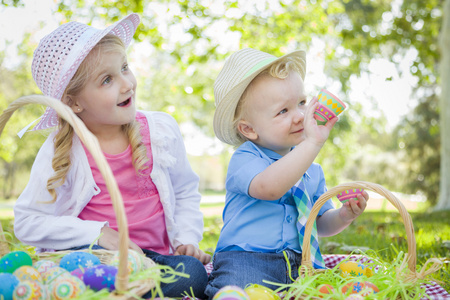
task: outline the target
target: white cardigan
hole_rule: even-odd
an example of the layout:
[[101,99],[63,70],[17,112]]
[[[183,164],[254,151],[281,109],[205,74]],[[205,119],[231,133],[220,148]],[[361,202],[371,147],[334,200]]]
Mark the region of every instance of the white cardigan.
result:
[[[103,222],[82,220],[77,217],[93,196],[98,194],[100,190],[95,182],[83,147],[79,138],[75,134],[71,154],[71,166],[64,184],[56,189],[57,195],[56,203],[42,203],[53,200],[46,187],[48,178],[53,174],[52,163],[54,152],[53,140],[55,133],[52,133],[44,143],[37,155],[31,171],[29,182],[14,206],[15,221],[14,226],[15,235],[21,242],[40,248],[38,251],[51,249],[60,250],[92,243],[99,236],[101,229],[108,222]],[[147,118],[150,131],[153,160],[153,169],[151,173],[151,177],[158,190],[165,215],[165,220],[172,251],[182,244],[192,244],[198,247],[198,243],[202,239],[203,227],[203,216],[199,209],[201,196],[198,191],[199,178],[192,170],[188,161],[182,136],[177,123],[170,115],[160,112],[143,112]]]

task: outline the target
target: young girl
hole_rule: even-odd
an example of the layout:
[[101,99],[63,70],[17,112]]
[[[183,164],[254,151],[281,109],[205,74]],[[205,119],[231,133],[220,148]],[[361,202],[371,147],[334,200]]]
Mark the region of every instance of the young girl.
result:
[[[163,112],[136,112],[136,80],[127,63],[126,50],[139,23],[138,14],[132,14],[104,30],[100,30],[75,22],[66,23],[42,39],[34,53],[32,68],[33,77],[44,95],[61,100],[71,108],[97,138],[116,179],[123,198],[130,234],[130,248],[143,252],[155,262],[175,268],[181,262],[190,278],[181,278],[173,284],[163,285],[164,295],[171,297],[180,297],[191,288],[196,296],[202,296],[207,282],[207,274],[203,265],[209,262],[210,257],[197,247],[202,237],[203,219],[199,208],[198,177],[192,170],[187,159],[181,134],[175,120]],[[58,124],[58,130],[52,133],[40,149],[32,168],[29,183],[15,205],[15,234],[23,243],[38,247],[38,251],[87,248],[102,233],[94,249],[104,248],[114,250],[119,249],[119,238],[114,210],[105,183],[94,160],[68,123],[58,117],[54,109],[48,108],[34,130],[50,128]]]

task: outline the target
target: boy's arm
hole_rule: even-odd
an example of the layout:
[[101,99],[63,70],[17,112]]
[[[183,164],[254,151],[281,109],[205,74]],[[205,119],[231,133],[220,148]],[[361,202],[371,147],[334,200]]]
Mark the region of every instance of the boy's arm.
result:
[[345,203],[340,208],[327,210],[323,215],[317,218],[317,228],[319,236],[326,237],[335,235],[339,233],[349,226],[366,208],[369,197],[365,190],[362,195],[358,195],[358,202],[352,199]]
[[251,197],[263,200],[275,200],[280,198],[291,188],[296,184],[311,165],[328,137],[329,133],[339,118],[334,118],[326,123],[324,126],[318,126],[317,122],[314,118],[314,111],[318,101],[315,97],[309,104],[305,113],[304,130],[305,140],[302,142],[291,151],[280,159],[269,166],[263,171],[253,178],[249,188],[249,193]]

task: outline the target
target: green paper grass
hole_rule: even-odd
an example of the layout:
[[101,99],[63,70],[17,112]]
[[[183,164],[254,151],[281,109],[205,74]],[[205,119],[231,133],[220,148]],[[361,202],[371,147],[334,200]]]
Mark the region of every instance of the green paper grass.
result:
[[[373,275],[369,277],[365,275],[352,278],[345,278],[340,275],[339,265],[350,260],[348,258],[339,263],[335,267],[324,272],[315,274],[311,276],[307,275],[298,278],[291,284],[282,284],[271,282],[266,282],[280,287],[275,291],[284,293],[284,299],[323,299],[344,300],[351,294],[343,294],[340,289],[348,283],[357,282],[369,282],[378,287],[379,292],[364,296],[364,299],[405,299],[418,300],[424,297],[430,298],[426,294],[426,288],[421,288],[421,284],[430,283],[425,279],[418,279],[414,282],[408,282],[407,277],[410,271],[406,266],[407,265],[406,254],[402,252],[399,253],[393,262],[388,263],[381,260],[375,251],[368,251],[361,254],[373,262],[369,263],[367,262],[361,263],[366,267],[373,269]],[[332,286],[334,290],[330,294],[326,294],[319,292],[318,287],[323,284],[327,284]],[[364,289],[358,294],[363,295]]]

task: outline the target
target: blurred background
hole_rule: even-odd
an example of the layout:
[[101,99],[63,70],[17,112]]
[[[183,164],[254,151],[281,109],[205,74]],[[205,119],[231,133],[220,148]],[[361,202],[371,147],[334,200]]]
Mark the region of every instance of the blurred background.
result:
[[[0,111],[20,96],[40,93],[31,76],[30,70],[32,54],[40,39],[61,24],[76,20],[102,29],[132,12],[140,14],[141,22],[129,51],[130,66],[138,79],[138,108],[145,110],[161,110],[173,115],[180,124],[191,164],[201,179],[200,188],[205,202],[223,201],[225,179],[228,161],[234,149],[213,138],[212,122],[214,107],[213,83],[226,58],[236,50],[251,47],[279,56],[300,48],[307,52],[306,90],[310,99],[325,87],[349,105],[316,161],[324,167],[328,187],[349,181],[361,180],[378,183],[416,205],[432,208],[439,200],[441,130],[439,116],[440,79],[439,72],[440,54],[438,41],[443,19],[443,0],[349,0],[341,1],[319,0],[160,0],[156,1],[140,0],[121,1],[111,0],[2,0],[0,6]],[[28,181],[28,173],[38,150],[47,135],[43,132],[28,132],[21,140],[16,133],[43,113],[44,107],[28,106],[13,116],[1,137],[0,160],[0,202],[14,201]]]

